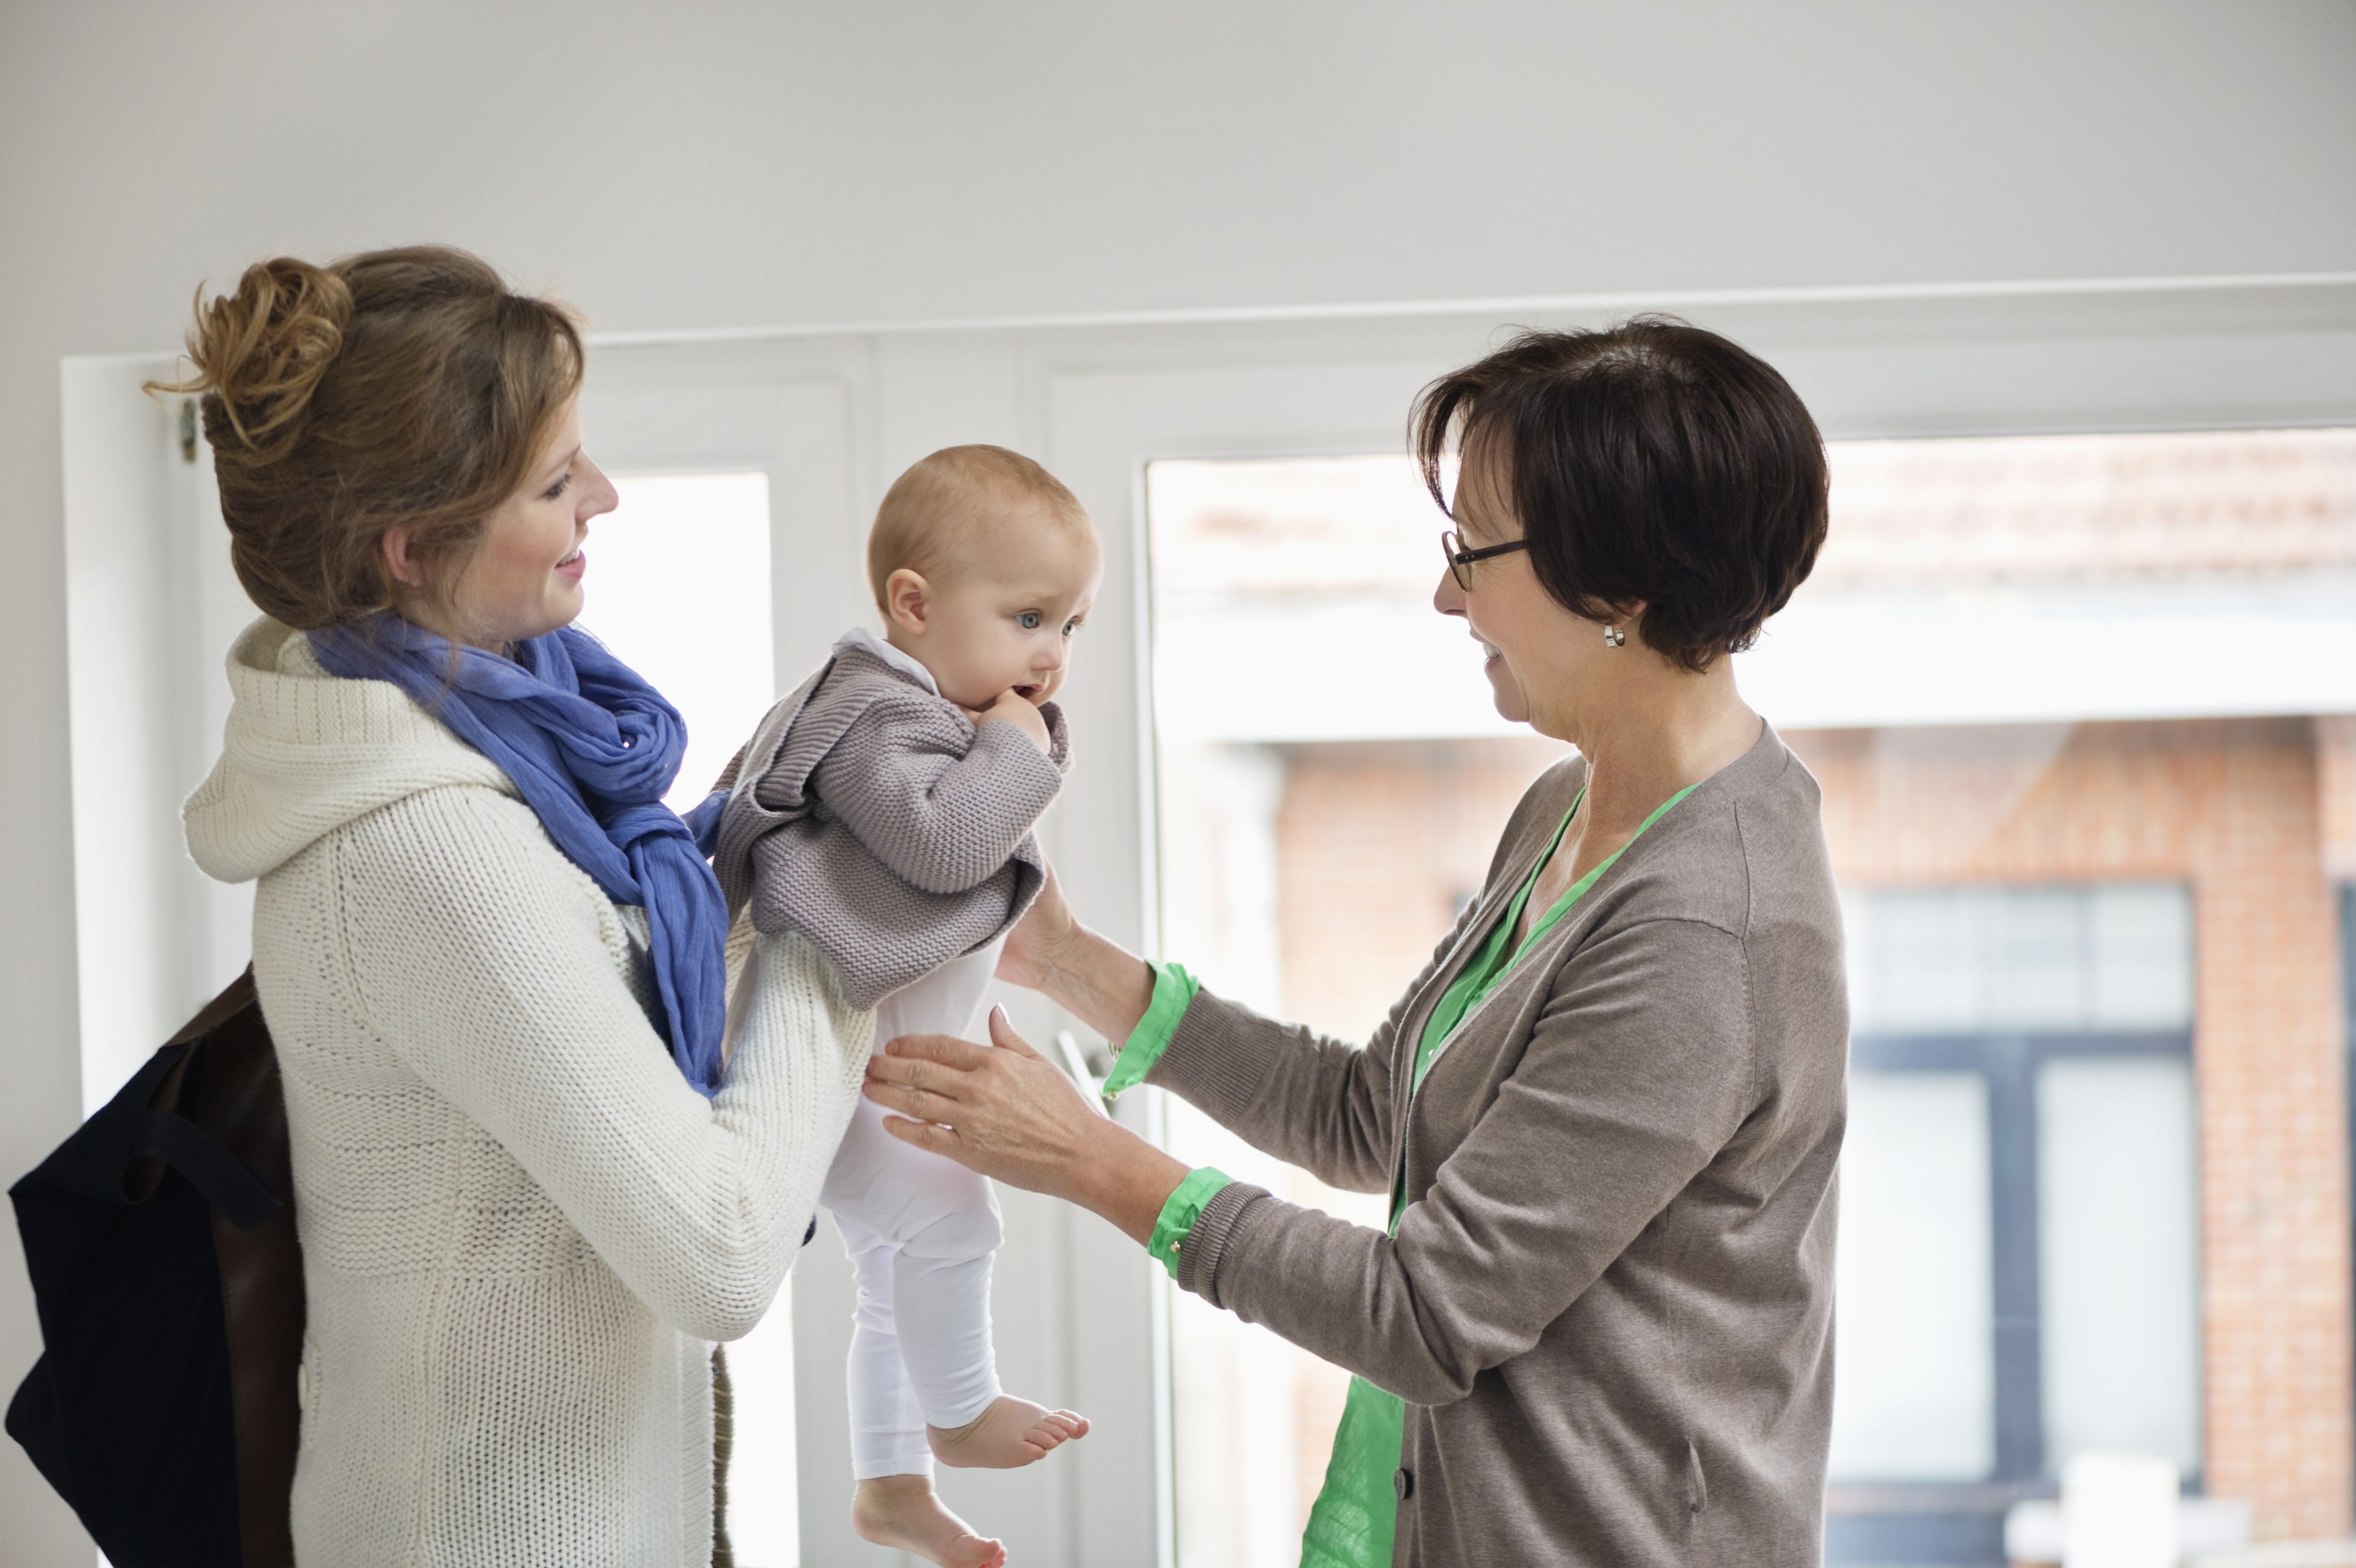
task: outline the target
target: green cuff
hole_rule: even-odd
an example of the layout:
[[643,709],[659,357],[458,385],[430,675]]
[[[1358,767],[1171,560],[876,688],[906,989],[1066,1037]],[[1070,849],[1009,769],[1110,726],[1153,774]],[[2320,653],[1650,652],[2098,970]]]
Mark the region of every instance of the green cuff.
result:
[[1154,965],[1155,980],[1149,1008],[1123,1044],[1102,1091],[1108,1098],[1143,1081],[1167,1048],[1201,984],[1177,963]]
[[1205,1206],[1217,1192],[1232,1183],[1232,1179],[1214,1168],[1194,1168],[1179,1185],[1163,1204],[1148,1243],[1149,1254],[1163,1264],[1174,1280],[1177,1275],[1178,1254]]

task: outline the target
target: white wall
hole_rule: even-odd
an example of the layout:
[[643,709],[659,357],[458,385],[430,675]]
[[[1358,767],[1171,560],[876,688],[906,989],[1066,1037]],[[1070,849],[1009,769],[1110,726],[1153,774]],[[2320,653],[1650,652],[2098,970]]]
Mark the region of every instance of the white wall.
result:
[[[177,338],[192,286],[279,248],[307,255],[429,237],[474,246],[524,280],[556,283],[609,331],[1198,310],[1606,292],[2333,271],[2356,264],[2356,12],[2342,5],[1502,5],[762,3],[287,4],[0,0],[0,656],[9,671],[11,743],[0,749],[0,882],[12,895],[0,963],[10,1022],[0,1047],[0,1177],[14,1176],[71,1125],[78,1109],[59,414],[63,356],[152,350]],[[87,1563],[70,1521],[8,1445],[0,1448],[0,1563]],[[0,1387],[10,1386],[37,1343],[14,1262],[0,1265]],[[2318,351],[2295,318],[2275,325],[2289,363]]]

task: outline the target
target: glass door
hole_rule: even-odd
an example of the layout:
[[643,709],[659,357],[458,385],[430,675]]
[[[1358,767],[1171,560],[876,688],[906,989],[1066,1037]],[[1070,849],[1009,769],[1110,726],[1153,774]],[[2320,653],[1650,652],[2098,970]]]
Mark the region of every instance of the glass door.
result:
[[[774,699],[774,628],[770,589],[771,516],[768,475],[759,468],[713,472],[637,472],[609,469],[620,498],[616,511],[593,522],[587,546],[586,605],[580,623],[678,707],[688,728],[687,754],[668,803],[682,811],[701,801],[729,758]],[[797,1568],[801,1560],[794,1367],[792,1280],[790,1274],[774,1306],[753,1333],[725,1349],[734,1391],[733,1453],[729,1474],[727,1524],[736,1560],[744,1568]],[[624,462],[633,455],[626,439],[616,439]]]
[[[1351,1040],[1365,1040],[1480,883],[1498,827],[1525,785],[1565,750],[1494,719],[1473,646],[1430,605],[1444,524],[1404,457],[1153,462],[1145,472],[1150,544],[1161,948],[1224,995]],[[1343,1405],[1347,1374],[1269,1333],[1173,1289],[1169,1304],[1176,1552],[1179,1568],[1291,1568]],[[1173,1153],[1362,1225],[1386,1222],[1383,1195],[1340,1191],[1253,1149],[1175,1097],[1165,1097],[1165,1140]]]

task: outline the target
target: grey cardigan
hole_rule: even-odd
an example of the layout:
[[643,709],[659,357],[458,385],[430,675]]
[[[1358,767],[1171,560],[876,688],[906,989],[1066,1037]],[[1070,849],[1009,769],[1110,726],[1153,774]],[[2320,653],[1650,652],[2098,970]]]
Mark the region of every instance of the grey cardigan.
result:
[[1831,1408],[1836,1165],[1844,1126],[1847,1019],[1839,915],[1813,778],[1771,731],[1644,835],[1466,1019],[1409,1102],[1410,1066],[1427,1016],[1541,854],[1584,777],[1576,758],[1543,775],[1515,811],[1479,896],[1364,1050],[1269,1020],[1204,991],[1195,997],[1148,1081],[1173,1090],[1258,1147],[1346,1190],[1387,1190],[1405,1141],[1407,1205],[1394,1238],[1234,1183],[1213,1197],[1178,1254],[1181,1285],[1399,1395],[1408,1403],[1394,1563],[1410,1568],[1494,1568],[1532,1563],[1816,1568]]
[[1058,792],[1068,759],[1067,733],[1056,704],[1042,704],[1053,753],[1045,756],[1011,723],[976,724],[934,690],[921,666],[857,632],[839,641],[829,663],[769,711],[735,763],[712,861],[733,916],[749,902],[753,925],[762,933],[800,932],[837,970],[846,1000],[862,1009],[1012,928],[1042,887],[1045,863],[1032,829]]

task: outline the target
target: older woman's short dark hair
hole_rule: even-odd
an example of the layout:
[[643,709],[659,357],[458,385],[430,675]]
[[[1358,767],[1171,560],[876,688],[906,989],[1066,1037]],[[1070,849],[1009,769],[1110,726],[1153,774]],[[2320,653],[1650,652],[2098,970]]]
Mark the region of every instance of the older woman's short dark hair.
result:
[[1827,474],[1821,436],[1801,400],[1776,370],[1723,336],[1671,318],[1644,315],[1605,329],[1526,333],[1483,359],[1434,381],[1418,400],[1412,440],[1427,484],[1442,507],[1441,456],[1451,440],[1477,462],[1491,462],[1524,531],[1539,582],[1572,613],[1608,623],[1617,604],[1644,601],[1641,635],[1651,646],[1691,670],[1706,670],[1721,653],[1744,649],[1810,572],[1827,529]]

